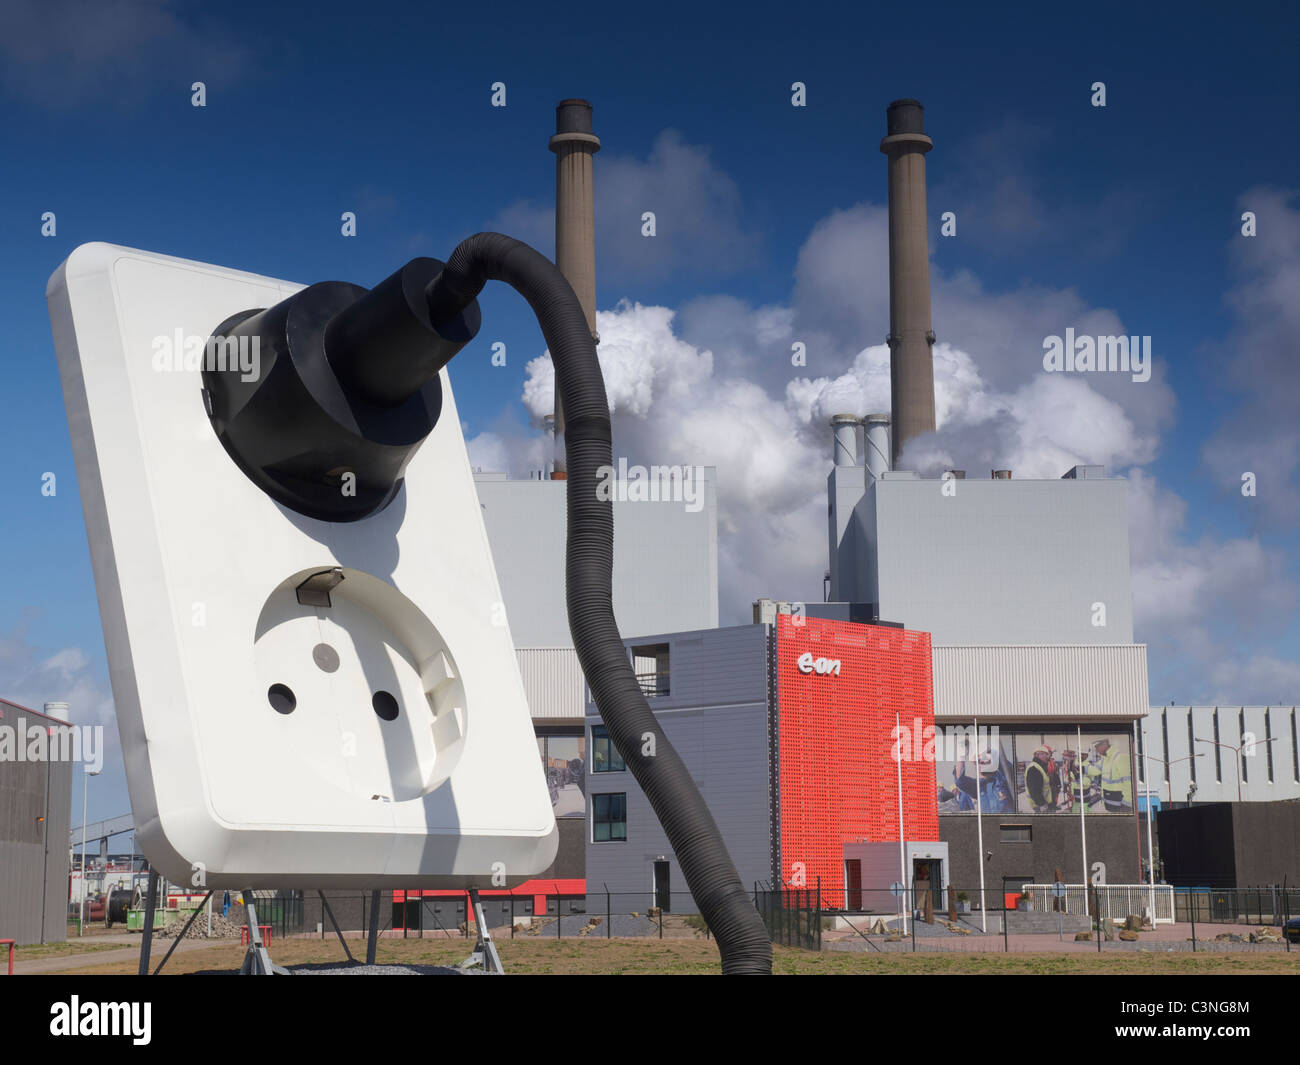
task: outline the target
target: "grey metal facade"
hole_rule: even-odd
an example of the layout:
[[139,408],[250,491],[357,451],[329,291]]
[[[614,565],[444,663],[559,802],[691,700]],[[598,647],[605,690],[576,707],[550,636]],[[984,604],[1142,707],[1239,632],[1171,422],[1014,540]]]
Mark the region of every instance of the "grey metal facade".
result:
[[947,495],[942,481],[888,474],[869,489],[874,511],[867,520],[868,556],[876,561],[879,615],[932,634],[932,644],[1124,644],[1134,640],[1125,481],[1117,479],[997,480],[951,481]]
[[[666,643],[669,648],[669,694],[650,697],[650,703],[667,736],[692,773],[716,821],[743,882],[748,886],[771,878],[766,628],[763,624],[640,637],[626,644]],[[586,879],[589,898],[604,892],[645,892],[648,900],[653,886],[653,866],[658,859],[669,861],[672,912],[696,912],[676,859],[649,803],[629,772],[592,772],[594,759],[589,754],[587,771],[588,827],[586,850]],[[590,823],[596,794],[626,794],[626,841],[593,842]],[[591,726],[601,724],[595,705],[587,704],[588,749],[591,753]]]
[[[20,945],[42,942],[42,914],[44,910],[44,940],[51,943],[65,940],[68,909],[69,857],[68,845],[73,767],[72,761],[22,761],[0,760],[0,938],[12,938]],[[44,724],[53,720],[33,711],[4,704],[2,725],[13,726],[26,717],[27,725]],[[46,889],[42,907],[42,882]]]
[[1138,771],[1141,790],[1160,802],[1236,802],[1259,802],[1300,799],[1300,711],[1294,706],[1153,706],[1140,724],[1141,736]]
[[970,723],[973,717],[983,722],[1055,722],[1056,729],[1099,721],[1120,721],[1128,725],[1146,715],[1148,699],[1146,645],[1129,643],[1116,645],[1090,643],[1066,645],[935,646],[932,650],[935,723]]
[[870,484],[865,467],[840,467],[831,473],[828,524],[831,547],[832,600],[874,603],[879,616],[931,634],[933,644],[1125,644],[1133,640],[1132,608],[1125,480],[1071,475],[1054,480],[921,478],[910,472],[890,472]]
[[[612,600],[621,631],[627,635],[708,628],[718,623],[717,519],[714,469],[705,466],[698,509],[688,509],[687,503],[625,500],[616,495],[613,502],[615,549]],[[508,480],[503,474],[476,473],[474,478],[511,633],[516,648],[572,647],[565,596],[566,480]]]

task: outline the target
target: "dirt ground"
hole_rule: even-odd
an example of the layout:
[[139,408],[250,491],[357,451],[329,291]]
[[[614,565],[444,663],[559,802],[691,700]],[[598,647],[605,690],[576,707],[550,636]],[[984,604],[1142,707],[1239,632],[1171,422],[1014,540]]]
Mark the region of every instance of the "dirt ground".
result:
[[[1269,953],[1226,952],[1203,954],[1130,951],[1109,953],[915,954],[877,955],[836,952],[814,952],[776,946],[774,972],[787,975],[846,974],[1283,974],[1300,975],[1300,951]],[[508,974],[709,974],[719,972],[716,945],[710,941],[683,939],[502,939],[497,946]],[[421,940],[381,939],[376,960],[381,963],[455,964],[467,957],[473,942],[462,939]],[[238,969],[245,949],[236,944],[214,945],[188,944],[169,960],[165,974]],[[290,939],[271,944],[271,957],[280,964],[345,961],[338,940]],[[92,957],[58,959],[67,964],[42,971],[87,974],[135,974],[135,958],[114,957],[113,961],[98,961]],[[354,956],[364,957],[364,940],[348,939]],[[164,950],[154,950],[153,965],[160,961]]]

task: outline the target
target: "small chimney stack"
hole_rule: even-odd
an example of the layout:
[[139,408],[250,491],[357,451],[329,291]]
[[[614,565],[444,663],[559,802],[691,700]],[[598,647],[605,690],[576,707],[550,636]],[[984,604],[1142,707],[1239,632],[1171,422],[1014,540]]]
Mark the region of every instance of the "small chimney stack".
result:
[[851,467],[859,465],[858,431],[861,421],[857,416],[849,414],[837,414],[832,417],[831,421],[834,437],[834,465]]
[[864,419],[865,431],[865,460],[867,480],[868,485],[873,483],[890,469],[890,415],[884,413],[868,414]]

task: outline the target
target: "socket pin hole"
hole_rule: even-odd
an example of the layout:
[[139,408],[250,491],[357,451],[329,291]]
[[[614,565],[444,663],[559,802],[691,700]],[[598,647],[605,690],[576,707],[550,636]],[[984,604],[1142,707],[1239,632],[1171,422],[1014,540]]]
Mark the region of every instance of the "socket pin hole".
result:
[[383,720],[390,721],[397,719],[399,711],[399,704],[393,695],[386,691],[381,690],[375,693],[372,699],[372,705],[377,715]]
[[268,690],[268,700],[271,706],[276,712],[287,715],[296,709],[296,698],[293,692],[286,684],[275,683]]
[[336,650],[330,645],[326,643],[319,643],[313,648],[312,656],[315,663],[323,672],[334,673],[339,669],[340,659]]

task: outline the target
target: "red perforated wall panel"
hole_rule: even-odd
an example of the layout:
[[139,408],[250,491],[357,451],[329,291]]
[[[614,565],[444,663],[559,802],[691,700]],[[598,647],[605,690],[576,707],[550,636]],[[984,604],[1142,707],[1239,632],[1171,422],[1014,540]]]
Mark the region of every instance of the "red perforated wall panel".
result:
[[[908,728],[933,726],[930,634],[900,629],[779,615],[776,640],[780,803],[781,875],[788,884],[802,874],[808,887],[814,887],[820,876],[824,902],[843,906],[843,843],[848,842],[899,842],[898,763],[893,756],[896,714]],[[904,837],[911,842],[939,840],[934,761],[909,758],[905,752],[902,768]],[[806,654],[840,664],[838,673],[801,672],[798,660]]]

